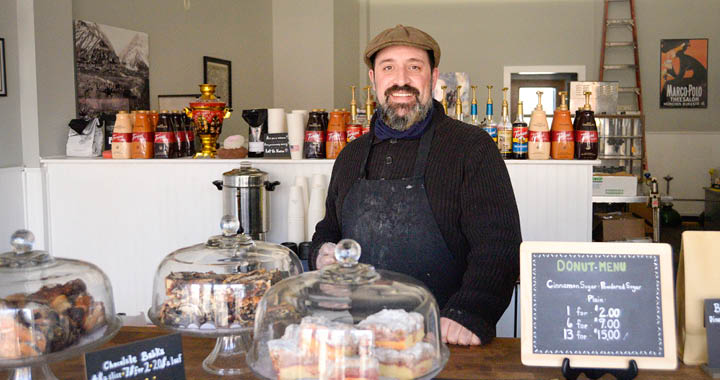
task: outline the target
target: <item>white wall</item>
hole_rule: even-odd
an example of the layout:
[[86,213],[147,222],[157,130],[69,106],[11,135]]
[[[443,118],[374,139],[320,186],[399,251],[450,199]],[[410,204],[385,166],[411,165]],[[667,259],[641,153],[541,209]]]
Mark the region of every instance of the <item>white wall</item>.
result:
[[[649,171],[653,176],[657,177],[660,184],[661,193],[666,194],[666,183],[662,178],[669,174],[674,178],[670,183],[670,195],[675,198],[692,199],[704,199],[705,195],[703,188],[710,185],[709,169],[713,168],[720,169],[720,131],[714,132],[649,132],[647,135]],[[681,215],[699,215],[704,209],[704,202],[682,201],[673,201],[674,207]]]
[[[68,122],[75,117],[75,95],[72,23],[72,0],[35,0],[34,14],[35,20],[35,54],[36,60],[39,151],[41,157],[64,155],[68,132]],[[37,167],[36,162],[33,166]]]
[[147,33],[149,37],[150,63],[150,90],[151,108],[157,108],[157,94],[186,94],[199,93],[198,85],[203,82],[203,55],[228,60],[232,62],[232,105],[235,112],[224,123],[221,139],[232,134],[247,134],[247,126],[242,119],[241,109],[267,107],[273,100],[272,2],[265,0],[220,0],[190,1],[191,7],[186,11],[181,0],[72,0],[72,18],[85,20]]
[[333,26],[333,0],[272,0],[273,75],[273,102],[264,107],[278,107],[288,109],[304,109],[321,108],[332,109],[334,101]]
[[602,18],[601,1],[579,0],[526,1],[484,0],[451,1],[435,0],[415,1],[411,4],[401,0],[369,0],[369,38],[373,37],[382,30],[400,24],[418,27],[435,38],[441,47],[440,72],[468,72],[472,84],[476,84],[483,88],[488,84],[494,86],[493,95],[496,104],[500,104],[504,66],[553,65],[585,65],[588,73],[596,73],[599,54],[600,27]]
[[16,0],[0,0],[0,37],[5,38],[5,56],[7,87],[7,96],[0,97],[0,136],[0,168],[22,165],[22,143],[20,123],[20,101],[18,81],[18,64],[17,13]]

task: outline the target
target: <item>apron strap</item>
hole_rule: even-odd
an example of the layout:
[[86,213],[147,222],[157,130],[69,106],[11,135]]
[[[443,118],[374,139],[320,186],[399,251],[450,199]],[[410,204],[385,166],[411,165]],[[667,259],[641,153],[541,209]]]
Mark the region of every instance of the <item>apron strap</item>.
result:
[[420,178],[424,177],[424,175],[431,146],[432,141],[434,136],[434,125],[431,121],[427,128],[427,129],[421,138],[416,157],[413,175],[414,178]]
[[[413,171],[413,178],[420,178],[424,176],[426,166],[432,141],[434,136],[434,124],[431,122],[427,127],[426,131],[422,135],[416,156],[416,159]],[[367,178],[367,170],[366,166],[372,147],[375,138],[374,133],[371,138],[368,139],[367,143],[363,149],[364,150],[362,162],[360,168],[359,178],[363,179]]]

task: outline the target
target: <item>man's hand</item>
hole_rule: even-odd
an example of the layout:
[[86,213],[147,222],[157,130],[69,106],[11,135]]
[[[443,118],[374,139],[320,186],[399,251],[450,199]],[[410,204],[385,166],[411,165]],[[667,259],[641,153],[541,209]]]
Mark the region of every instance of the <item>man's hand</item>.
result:
[[442,317],[440,321],[442,341],[449,344],[466,345],[480,345],[481,343],[479,338],[469,330],[458,323],[448,318]]
[[336,263],[335,254],[335,250],[336,244],[328,242],[323,244],[319,250],[316,262],[317,269],[321,269],[326,266]]

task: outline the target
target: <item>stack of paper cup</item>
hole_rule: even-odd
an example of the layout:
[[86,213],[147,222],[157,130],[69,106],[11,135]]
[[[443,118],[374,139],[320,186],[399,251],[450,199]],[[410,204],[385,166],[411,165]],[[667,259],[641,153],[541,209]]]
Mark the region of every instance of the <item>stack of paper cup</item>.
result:
[[290,189],[288,204],[288,235],[286,241],[298,243],[305,241],[306,232],[305,213],[305,208],[303,198],[303,189],[299,186],[291,186]]
[[312,177],[311,184],[311,189],[317,186],[322,187],[327,192],[327,188],[326,175],[322,174],[315,173]]
[[297,113],[302,114],[303,118],[303,126],[306,126],[309,118],[309,111],[307,110],[294,110],[290,111],[293,113]]
[[302,188],[302,192],[304,205],[304,211],[307,212],[308,208],[309,201],[308,182],[308,181],[307,177],[303,176],[296,176],[295,179],[295,186],[298,186]]
[[316,185],[313,179],[313,185],[310,192],[310,198],[307,216],[307,235],[308,239],[312,239],[317,223],[323,219],[325,215],[326,186]]
[[304,132],[305,130],[303,120],[303,115],[299,113],[288,113],[287,116],[288,140],[291,159],[295,160],[302,159],[303,155]]
[[268,110],[268,133],[288,133],[287,128],[285,124],[286,118],[284,109],[280,108],[272,108]]

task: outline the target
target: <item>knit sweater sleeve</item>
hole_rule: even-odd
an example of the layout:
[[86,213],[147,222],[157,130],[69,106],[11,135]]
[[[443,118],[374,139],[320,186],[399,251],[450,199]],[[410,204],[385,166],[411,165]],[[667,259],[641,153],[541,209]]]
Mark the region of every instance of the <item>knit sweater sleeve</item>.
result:
[[460,191],[460,223],[462,232],[471,246],[466,258],[467,267],[464,274],[461,288],[449,300],[441,312],[442,316],[452,319],[470,330],[480,338],[482,344],[489,343],[496,334],[495,326],[510,302],[514,286],[519,274],[519,247],[521,240],[519,217],[512,187],[507,169],[490,137],[484,135],[469,143],[475,145],[474,149],[467,149],[463,167],[463,179]]

